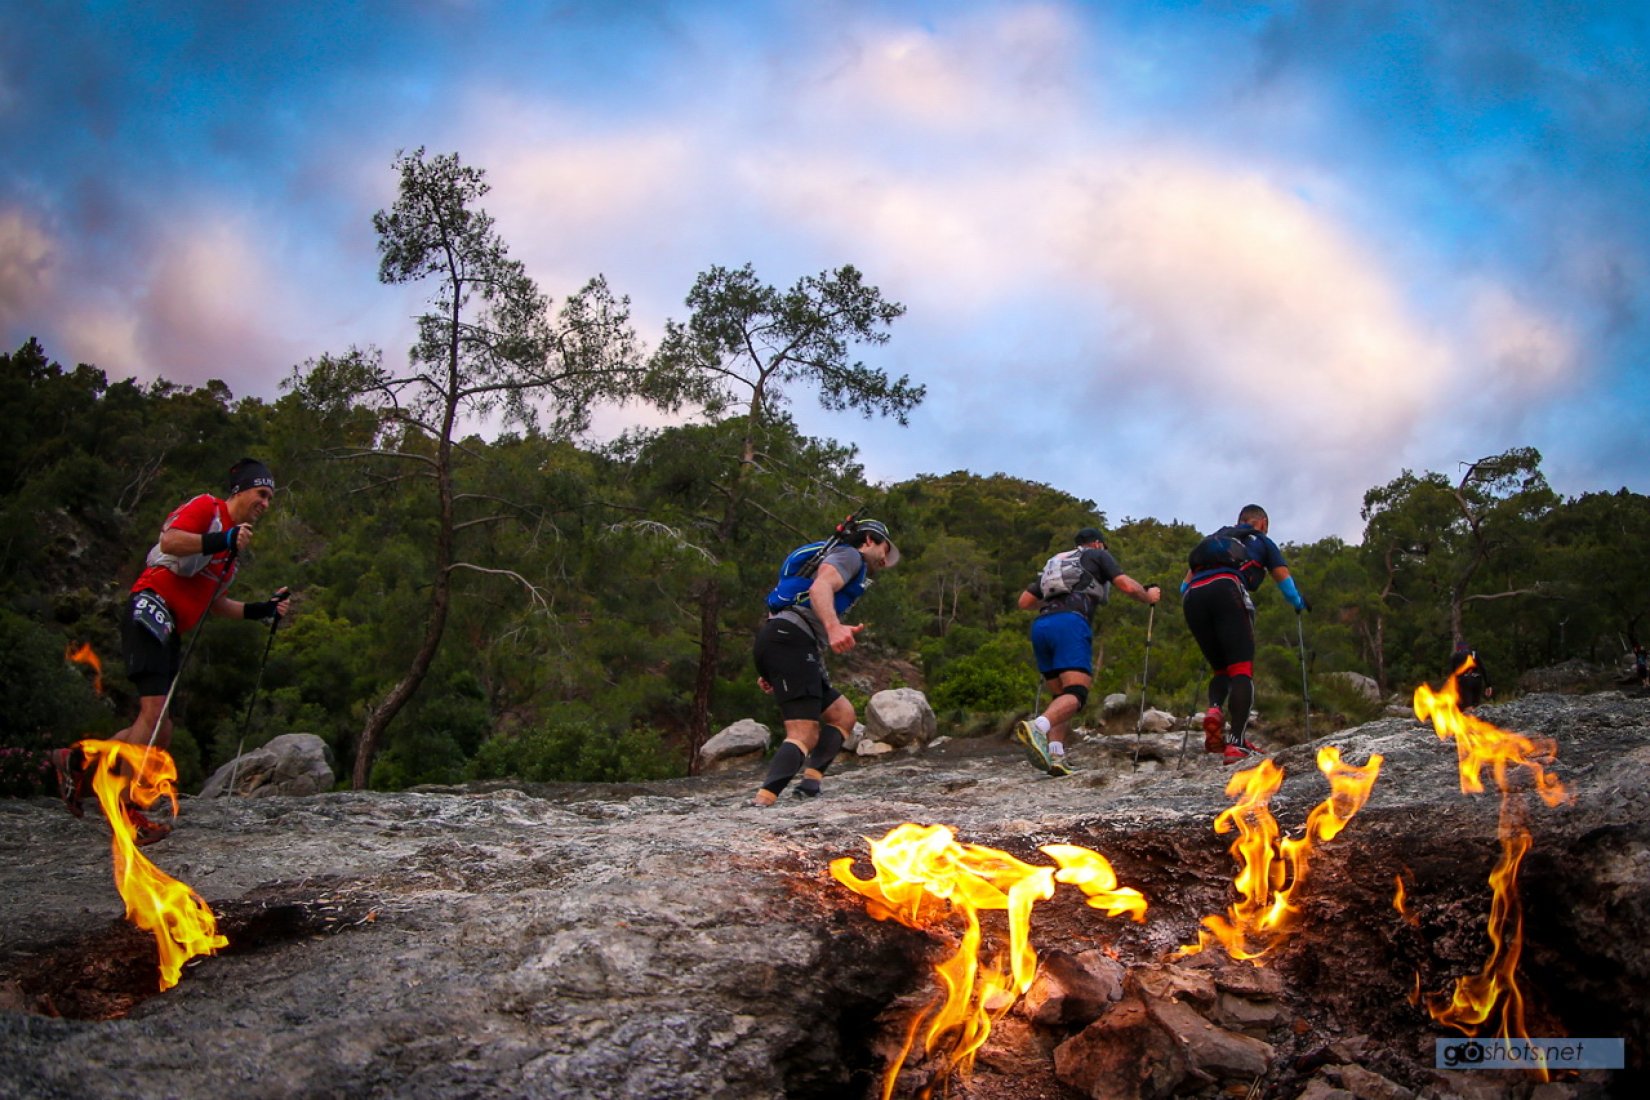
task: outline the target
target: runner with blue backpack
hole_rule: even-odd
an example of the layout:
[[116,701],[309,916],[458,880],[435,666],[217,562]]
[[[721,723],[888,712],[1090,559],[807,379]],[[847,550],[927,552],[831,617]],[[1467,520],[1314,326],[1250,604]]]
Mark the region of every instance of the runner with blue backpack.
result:
[[857,721],[853,704],[831,686],[825,663],[826,650],[844,654],[853,648],[863,625],[847,626],[840,619],[864,593],[875,574],[898,563],[900,555],[883,522],[850,515],[830,539],[809,543],[792,551],[781,565],[778,582],[766,598],[769,616],[755,636],[754,657],[762,689],[774,695],[784,720],[785,738],[772,757],[767,775],[751,804],[760,807],[772,806],[799,772],[803,777],[796,793],[802,796],[820,795],[823,775]]
[[[1206,751],[1223,754],[1223,762],[1230,765],[1261,754],[1244,736],[1253,704],[1254,605],[1250,595],[1271,575],[1285,599],[1300,613],[1311,609],[1297,586],[1277,545],[1268,537],[1269,517],[1260,505],[1249,504],[1240,511],[1237,525],[1224,527],[1203,539],[1189,554],[1189,569],[1181,585],[1185,618],[1213,673],[1208,688],[1209,707],[1203,718]],[[1222,735],[1228,717],[1231,729]]]
[[1092,619],[1097,609],[1108,601],[1110,589],[1114,587],[1142,603],[1153,606],[1161,598],[1158,585],[1143,586],[1125,574],[1105,546],[1100,530],[1087,526],[1076,533],[1076,548],[1051,556],[1038,577],[1018,596],[1020,610],[1040,609],[1030,632],[1036,662],[1051,697],[1048,707],[1032,720],[1017,723],[1014,733],[1033,767],[1057,777],[1071,774],[1063,743],[1072,721],[1085,704],[1093,681]]

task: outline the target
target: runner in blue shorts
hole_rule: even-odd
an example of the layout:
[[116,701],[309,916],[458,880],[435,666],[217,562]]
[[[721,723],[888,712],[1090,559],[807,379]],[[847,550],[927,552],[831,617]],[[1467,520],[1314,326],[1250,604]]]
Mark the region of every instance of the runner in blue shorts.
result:
[[1040,609],[1030,633],[1036,662],[1052,699],[1046,709],[1032,721],[1018,723],[1015,732],[1033,766],[1054,776],[1070,775],[1063,743],[1071,722],[1086,701],[1093,679],[1092,615],[1107,600],[1112,587],[1147,605],[1158,603],[1160,591],[1157,585],[1143,586],[1125,574],[1106,548],[1100,530],[1087,526],[1076,533],[1076,548],[1051,557],[1040,575],[1019,596],[1018,607]]

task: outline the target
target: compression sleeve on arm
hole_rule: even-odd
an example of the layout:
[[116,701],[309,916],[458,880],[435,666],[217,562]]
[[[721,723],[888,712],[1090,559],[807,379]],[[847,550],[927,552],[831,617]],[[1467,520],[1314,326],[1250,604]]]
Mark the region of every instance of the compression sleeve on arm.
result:
[[1288,576],[1278,582],[1279,590],[1292,606],[1298,610],[1303,610],[1305,602],[1299,592],[1293,576]]

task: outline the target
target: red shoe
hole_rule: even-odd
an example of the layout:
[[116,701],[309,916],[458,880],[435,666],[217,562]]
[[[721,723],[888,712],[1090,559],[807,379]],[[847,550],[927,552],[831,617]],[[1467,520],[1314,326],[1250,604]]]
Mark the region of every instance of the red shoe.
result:
[[1224,745],[1224,738],[1223,733],[1224,721],[1222,713],[1219,707],[1211,706],[1206,712],[1202,720],[1205,737],[1205,751],[1212,753],[1222,752]]
[[73,748],[61,748],[52,751],[50,757],[57,780],[59,794],[69,812],[78,819],[84,816],[82,801],[88,793],[89,775],[85,770],[75,768],[72,763]]
[[1232,744],[1225,744],[1224,749],[1223,765],[1231,765],[1261,758],[1265,755],[1249,743],[1244,742]]
[[172,830],[172,825],[168,822],[151,819],[131,806],[126,806],[123,811],[134,832],[134,843],[140,848],[166,838]]

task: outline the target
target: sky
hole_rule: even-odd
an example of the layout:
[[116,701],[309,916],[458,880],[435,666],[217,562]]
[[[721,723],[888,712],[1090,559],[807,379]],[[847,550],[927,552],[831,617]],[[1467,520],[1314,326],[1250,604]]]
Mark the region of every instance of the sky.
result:
[[[398,152],[453,153],[486,172],[497,229],[542,289],[558,302],[598,273],[631,302],[638,333],[652,347],[701,271],[746,264],[778,288],[849,263],[905,310],[884,346],[857,349],[865,363],[928,386],[908,425],[823,410],[799,391],[791,409],[806,432],[856,444],[868,475],[880,483],[960,470],[1025,477],[1095,501],[1111,525],[1146,516],[1214,529],[1252,500],[1268,508],[1277,540],[1360,539],[1362,495],[1412,468],[1457,477],[1471,460],[1532,445],[1559,493],[1650,488],[1650,5],[1604,0],[1311,0],[1307,2],[582,2],[12,2],[0,9],[0,339],[7,352],[34,336],[64,366],[90,362],[112,378],[227,383],[236,396],[279,397],[279,383],[308,360],[369,345],[402,364],[430,288],[380,284],[372,214],[394,203]],[[659,415],[612,408],[597,416],[597,437]]]

